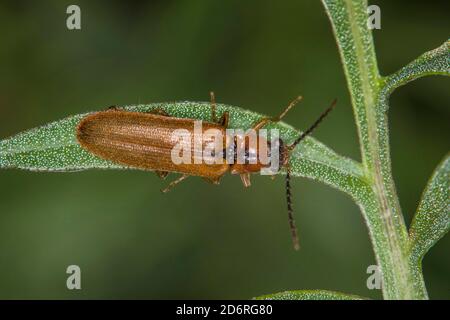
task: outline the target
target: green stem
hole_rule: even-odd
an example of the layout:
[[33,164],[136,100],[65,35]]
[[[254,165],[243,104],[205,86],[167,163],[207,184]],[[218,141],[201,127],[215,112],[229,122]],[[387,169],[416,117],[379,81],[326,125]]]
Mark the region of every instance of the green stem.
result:
[[352,102],[361,148],[363,166],[368,186],[367,190],[357,199],[362,211],[368,227],[377,262],[381,270],[383,278],[383,294],[386,299],[418,299],[427,298],[425,286],[415,285],[418,273],[410,268],[407,250],[408,246],[408,234],[401,211],[392,176],[389,147],[388,122],[386,112],[387,96],[379,93],[383,91],[385,80],[379,74],[371,32],[367,26],[367,2],[362,0],[323,0],[326,9],[332,24],[344,67]]

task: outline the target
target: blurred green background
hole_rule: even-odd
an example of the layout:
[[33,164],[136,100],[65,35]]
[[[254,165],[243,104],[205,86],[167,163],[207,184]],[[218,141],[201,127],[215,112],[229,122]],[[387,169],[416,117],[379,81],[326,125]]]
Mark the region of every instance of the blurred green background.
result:
[[[37,173],[11,170],[0,172],[0,298],[244,298],[291,289],[322,288],[380,298],[380,291],[366,289],[367,267],[375,263],[366,228],[356,205],[345,194],[305,179],[294,179],[294,203],[302,246],[298,253],[292,249],[286,214],[284,180],[255,176],[252,187],[245,190],[237,176],[225,176],[220,186],[213,186],[200,179],[189,179],[166,195],[158,190],[168,183],[147,172],[131,171],[90,171],[75,173]],[[111,1],[56,1],[2,1],[0,5],[0,139],[69,115],[117,105],[182,100],[209,101],[208,91],[214,90],[218,101],[272,115],[277,114],[295,95],[304,94],[305,101],[288,115],[286,122],[304,129],[333,98],[338,97],[339,107],[313,135],[340,153],[359,160],[359,149],[345,80],[329,22],[319,1],[205,1]],[[390,124],[393,170],[406,220],[409,224],[423,189],[434,168],[449,149],[450,80],[442,76],[421,79],[398,90],[391,98]],[[374,32],[381,73],[387,74],[395,71],[422,53],[438,46],[449,38],[448,2],[442,1],[381,1],[373,2],[382,8],[382,29]],[[450,239],[448,235],[433,248],[424,261],[424,273],[431,298],[450,298]],[[69,31],[66,27],[66,8],[70,3],[81,6],[82,31]],[[72,264],[80,265],[82,272],[82,290],[67,291],[65,269]]]

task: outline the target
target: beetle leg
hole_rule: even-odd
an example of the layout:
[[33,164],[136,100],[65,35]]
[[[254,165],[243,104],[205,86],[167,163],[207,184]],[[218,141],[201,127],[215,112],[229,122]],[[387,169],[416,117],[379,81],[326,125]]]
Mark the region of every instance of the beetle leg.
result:
[[258,131],[268,123],[272,121],[272,119],[270,118],[263,118],[259,120],[252,128],[253,130]]
[[165,188],[161,190],[163,193],[167,193],[169,191],[175,186],[179,183],[184,180],[189,176],[187,175],[182,175],[177,179],[173,181]]
[[169,117],[170,116],[167,112],[160,108],[157,108],[152,110],[147,112],[147,113],[154,114],[158,115],[165,116]]
[[211,108],[211,114],[212,122],[216,123],[217,122],[216,109],[215,95],[213,91],[210,92]]
[[289,110],[302,100],[304,98],[301,96],[299,96],[292,101],[290,103],[280,115],[276,117],[273,121],[278,122],[287,114]]
[[244,174],[240,174],[241,179],[243,184],[245,187],[249,187],[251,185],[250,174],[251,173],[242,173]]
[[272,122],[277,122],[281,121],[291,108],[294,106],[303,99],[302,96],[299,96],[291,102],[285,109],[281,114],[276,117],[270,118],[263,118],[258,121],[252,128],[253,130],[257,131],[266,125],[267,123]]
[[220,119],[218,123],[223,126],[223,127],[228,128],[229,118],[229,114],[228,112],[224,112]]
[[162,179],[165,179],[169,173],[168,171],[162,171],[156,170],[155,172],[158,177]]
[[217,120],[216,107],[215,96],[214,92],[211,91],[210,93],[211,103],[211,114],[212,122],[217,123],[225,127],[226,128],[228,127],[229,119],[229,114],[228,112],[224,112],[219,120]]

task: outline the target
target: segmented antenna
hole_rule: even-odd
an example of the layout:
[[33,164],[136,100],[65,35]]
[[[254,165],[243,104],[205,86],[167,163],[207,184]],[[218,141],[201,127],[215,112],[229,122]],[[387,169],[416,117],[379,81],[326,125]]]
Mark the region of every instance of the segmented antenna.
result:
[[288,218],[293,244],[295,250],[299,250],[300,249],[299,240],[294,218],[293,215],[293,211],[291,198],[290,175],[290,169],[288,166],[287,170],[286,179],[286,194],[288,213]]
[[[286,189],[286,194],[289,224],[294,248],[296,251],[300,248],[298,235],[293,214],[292,202],[290,180],[291,176],[291,172],[289,164],[289,160],[287,160]],[[314,130],[336,105],[337,99],[335,99],[331,104],[308,129],[301,134],[291,145],[287,146],[289,152],[293,150],[304,138],[311,134]]]
[[294,149],[302,140],[313,132],[313,130],[317,128],[318,126],[322,121],[329,113],[335,106],[337,102],[337,99],[334,99],[331,104],[308,129],[301,134],[292,144],[287,147],[290,151]]

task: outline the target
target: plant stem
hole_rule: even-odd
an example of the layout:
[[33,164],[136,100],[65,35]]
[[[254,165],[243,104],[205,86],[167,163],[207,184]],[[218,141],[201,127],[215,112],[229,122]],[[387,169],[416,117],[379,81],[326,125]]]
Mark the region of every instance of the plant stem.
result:
[[385,83],[384,79],[379,74],[371,31],[367,26],[367,2],[362,0],[323,0],[326,9],[333,26],[350,92],[361,148],[363,169],[368,185],[366,192],[357,198],[367,224],[376,258],[383,277],[383,296],[387,299],[420,299],[427,298],[427,293],[422,281],[416,281],[422,274],[410,268],[407,250],[409,238],[401,211],[392,176],[389,147],[388,122],[386,111],[387,95],[380,94],[383,90]]

